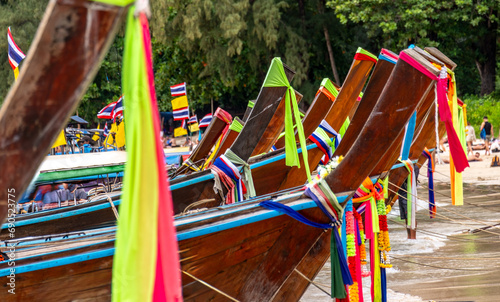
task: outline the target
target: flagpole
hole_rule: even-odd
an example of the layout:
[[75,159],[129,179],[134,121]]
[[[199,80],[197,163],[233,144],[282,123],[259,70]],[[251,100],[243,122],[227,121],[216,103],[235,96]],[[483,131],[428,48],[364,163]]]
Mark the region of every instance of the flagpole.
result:
[[213,116],[213,98],[211,98],[211,113]]

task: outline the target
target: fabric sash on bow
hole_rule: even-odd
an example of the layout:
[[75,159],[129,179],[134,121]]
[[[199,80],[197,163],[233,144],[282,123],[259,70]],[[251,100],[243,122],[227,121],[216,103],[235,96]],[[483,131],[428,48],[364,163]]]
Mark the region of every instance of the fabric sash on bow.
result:
[[417,112],[415,111],[406,125],[404,138],[401,149],[400,157],[404,160],[408,159],[411,145],[412,143],[415,129],[416,121],[416,114]]
[[431,79],[437,81],[436,88],[436,96],[438,104],[440,118],[445,123],[448,136],[448,140],[450,148],[450,153],[456,167],[456,172],[462,172],[465,168],[469,166],[466,155],[463,149],[457,134],[453,126],[451,113],[447,101],[447,96],[446,92],[447,86],[447,72],[446,67],[442,67],[440,76],[437,77],[416,61],[407,54],[401,51],[400,58],[401,59],[415,68]]
[[[329,162],[333,155],[341,140],[341,137],[324,119],[319,126],[309,137],[310,140],[314,142],[317,146],[324,154],[320,162],[324,165]],[[328,135],[329,134],[334,137],[333,142]]]
[[423,150],[423,154],[428,160],[428,166],[427,172],[429,191],[428,190],[429,198],[429,210],[430,218],[435,218],[436,213],[437,209],[435,204],[434,187],[433,175],[434,169],[434,161],[431,153],[426,147],[424,151]]
[[310,183],[311,179],[310,171],[308,162],[307,147],[300,115],[297,104],[295,92],[291,86],[286,76],[283,65],[280,58],[274,58],[265,79],[263,87],[286,87],[287,89],[285,96],[285,142],[286,164],[288,166],[296,166],[300,168],[300,164],[297,147],[295,142],[294,125],[294,118],[301,148],[306,174]]
[[232,118],[230,114],[218,107],[214,115],[215,118],[218,118],[226,123],[226,125],[218,139],[216,143],[213,151],[203,166],[203,169],[206,169],[210,167],[213,161],[213,159],[221,145],[223,139],[229,128],[232,123]]
[[333,102],[335,101],[339,93],[339,92],[335,87],[329,78],[324,78],[316,94],[317,95],[322,92],[329,99]]
[[416,181],[416,177],[414,171],[413,163],[407,159],[406,161],[402,161],[409,173],[407,180],[407,219],[407,225],[412,229],[416,229],[416,206],[417,198]]
[[228,193],[226,199],[226,204],[231,204],[243,200],[244,188],[241,175],[238,170],[238,168],[224,155],[222,155],[216,159],[211,169],[215,177],[220,179],[224,184],[228,190]]

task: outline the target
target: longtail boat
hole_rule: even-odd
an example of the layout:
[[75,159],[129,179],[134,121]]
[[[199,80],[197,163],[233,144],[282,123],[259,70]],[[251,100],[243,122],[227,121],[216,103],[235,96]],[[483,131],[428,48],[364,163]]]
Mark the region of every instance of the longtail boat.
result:
[[[183,275],[183,292],[185,300],[213,300],[220,301],[228,299],[221,292],[242,301],[296,300],[301,296],[308,282],[305,278],[292,285],[290,276],[303,266],[303,262],[306,258],[316,254],[312,249],[326,244],[329,231],[309,226],[277,211],[271,211],[263,208],[257,199],[177,218],[176,222]],[[109,299],[110,291],[112,257],[114,252],[111,240],[103,239],[97,243],[73,248],[59,244],[60,250],[37,254],[35,250],[32,256],[16,260],[16,290],[20,295],[11,295],[4,291],[0,295],[0,299],[8,301],[37,300],[42,290],[44,300],[95,299]],[[412,95],[393,89],[395,83],[391,83],[391,89],[386,89],[355,144],[338,166],[324,179],[336,195],[339,202],[344,202],[363,181],[386,151],[385,146],[399,134],[415,109],[431,81],[405,62],[397,62],[394,72],[404,74],[409,81],[404,81],[401,88],[411,89]],[[294,194],[273,199],[274,203],[285,204],[311,220],[325,223],[329,220],[312,200],[298,192]],[[325,259],[309,263],[308,275],[319,270]],[[9,270],[6,262],[1,262],[0,276],[8,276]],[[415,53],[405,50],[410,56],[419,59]],[[389,115],[395,110],[399,110],[400,115]],[[366,161],[360,161],[359,156],[365,156]]]
[[219,107],[214,114],[212,121],[207,128],[200,142],[192,152],[187,160],[183,164],[181,167],[179,167],[172,177],[183,174],[191,170],[198,171],[201,169],[197,166],[202,166],[204,160],[208,155],[210,151],[216,143],[216,142],[223,133],[226,128],[232,121],[231,115]]
[[[0,164],[2,171],[0,178],[0,185],[5,188],[12,188],[19,199],[21,192],[25,191],[38,167],[46,155],[51,145],[78,104],[97,71],[99,65],[110,46],[127,8],[80,0],[69,0],[67,1],[50,1],[22,68],[18,79],[10,90],[0,110]],[[0,192],[0,221],[6,217],[8,200],[13,198],[6,189]],[[15,136],[24,139],[11,139]]]
[[[430,110],[430,114],[427,123],[427,129],[422,129],[423,135],[427,134],[426,138],[422,138],[421,140],[415,140],[410,151],[411,155],[411,159],[417,157],[418,159],[415,166],[420,167],[427,161],[427,157],[423,154],[424,148],[431,149],[436,147],[439,142],[436,142],[435,127],[435,117],[434,113],[435,107],[433,106]],[[407,169],[403,168],[396,169],[398,170],[391,171],[389,179],[389,197],[386,201],[392,205],[398,198],[398,194],[396,193],[407,178],[409,173]],[[425,54],[426,51],[430,56],[425,57],[432,62],[436,62],[438,60],[444,63],[449,69],[454,70],[458,65],[437,49],[433,47],[426,47],[425,52],[416,47],[420,54]],[[438,128],[438,138],[442,138],[446,132],[446,128],[443,122],[439,121]]]
[[[103,226],[113,225],[116,221],[114,207],[118,208],[120,204],[120,192],[111,192],[105,195],[93,198],[92,202],[75,206],[50,210],[18,216],[17,236],[38,236],[52,233],[76,231]],[[208,170],[172,180],[171,185],[174,202],[174,211],[178,214],[194,208],[216,206],[220,204],[220,197],[215,194],[213,190],[214,183],[212,174]],[[289,172],[292,168],[285,166],[285,156],[282,150],[250,161],[250,165],[254,174],[256,191],[258,195],[265,194],[294,187],[305,183],[306,177],[304,172],[300,170],[300,175],[295,176],[295,182],[279,187],[284,177],[275,173]],[[320,90],[305,118],[306,135],[309,136],[313,130],[312,125],[316,126],[320,123],[312,117],[319,119],[325,116],[324,107],[331,107],[338,92],[329,80],[324,80],[325,85]],[[352,65],[352,69],[344,84],[348,86],[356,82],[359,90],[363,86],[362,82],[368,77],[367,69],[372,67],[372,61],[355,59]],[[353,97],[359,93],[349,89],[339,95],[341,102],[345,102],[349,96]],[[3,224],[0,238],[6,239],[8,235],[8,224]],[[228,147],[224,139],[224,142],[217,152],[217,156]],[[334,117],[344,119],[346,115],[339,112],[330,114]],[[323,154],[316,150],[317,145],[309,145],[307,149]],[[229,130],[226,134],[230,134],[234,137],[238,132]],[[315,168],[319,162],[318,158],[311,166]],[[255,108],[252,114],[258,114],[260,108]],[[356,80],[361,73],[363,75],[362,80]],[[240,142],[245,140],[245,136],[239,137]],[[253,136],[252,140],[256,141],[257,137]],[[275,119],[275,113],[271,120]],[[267,186],[264,191],[263,186]]]

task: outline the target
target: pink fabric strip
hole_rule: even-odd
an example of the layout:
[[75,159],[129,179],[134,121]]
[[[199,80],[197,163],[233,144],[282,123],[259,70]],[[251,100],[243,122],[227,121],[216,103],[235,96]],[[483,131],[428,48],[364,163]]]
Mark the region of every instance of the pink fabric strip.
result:
[[392,53],[386,49],[382,48],[381,53],[382,54],[392,58],[397,61],[399,59],[399,55],[398,57],[397,55]]
[[402,51],[399,56],[399,58],[409,64],[416,69],[428,77],[433,80],[438,80],[438,77],[428,70],[414,59],[404,52]]
[[358,284],[358,288],[359,302],[364,302],[363,296],[362,285],[362,273],[360,259],[360,247],[358,244],[358,234],[360,234],[361,233],[356,230],[359,230],[358,220],[354,217],[356,231],[354,232],[355,236],[356,256],[355,255],[356,267],[356,280]]
[[[378,251],[375,251],[374,242],[374,238],[370,239],[370,265],[371,277],[370,275],[371,281],[371,295],[372,301],[376,301],[374,299],[374,294],[375,290],[374,290],[375,264],[375,257]],[[367,216],[365,214],[365,220]]]
[[441,120],[445,123],[448,136],[448,140],[451,154],[456,171],[459,173],[463,172],[469,166],[467,158],[457,134],[453,126],[452,121],[451,111],[448,104],[447,99],[447,78],[439,78],[437,85],[437,95],[439,112]]
[[365,207],[365,235],[366,239],[373,239],[373,229],[372,224],[373,226],[372,218],[372,214],[371,203],[369,200],[363,203],[363,204]]
[[141,12],[140,19],[143,30],[143,45],[145,53],[145,63],[149,86],[154,132],[156,140],[155,144],[157,156],[157,170],[159,182],[158,187],[158,239],[156,274],[155,282],[153,292],[153,301],[182,301],[182,289],[180,272],[178,247],[173,219],[173,210],[172,199],[169,187],[168,179],[164,167],[164,155],[159,135],[160,131],[160,125],[158,109],[154,85],[154,78],[152,64],[152,54],[149,27],[147,17]]

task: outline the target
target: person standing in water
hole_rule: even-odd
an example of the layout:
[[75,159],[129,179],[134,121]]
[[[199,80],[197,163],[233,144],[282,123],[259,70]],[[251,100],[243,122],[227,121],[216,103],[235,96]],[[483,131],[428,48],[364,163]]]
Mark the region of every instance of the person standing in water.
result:
[[481,125],[480,131],[485,130],[486,137],[485,140],[485,145],[486,155],[491,154],[489,146],[490,142],[490,141],[492,138],[493,128],[492,124],[488,122],[488,117],[486,116],[483,117],[483,122]]
[[473,127],[471,125],[469,121],[468,124],[466,128],[467,133],[467,137],[466,139],[468,152],[467,155],[469,155],[469,153],[473,153],[472,146],[473,142],[476,140],[475,131]]

